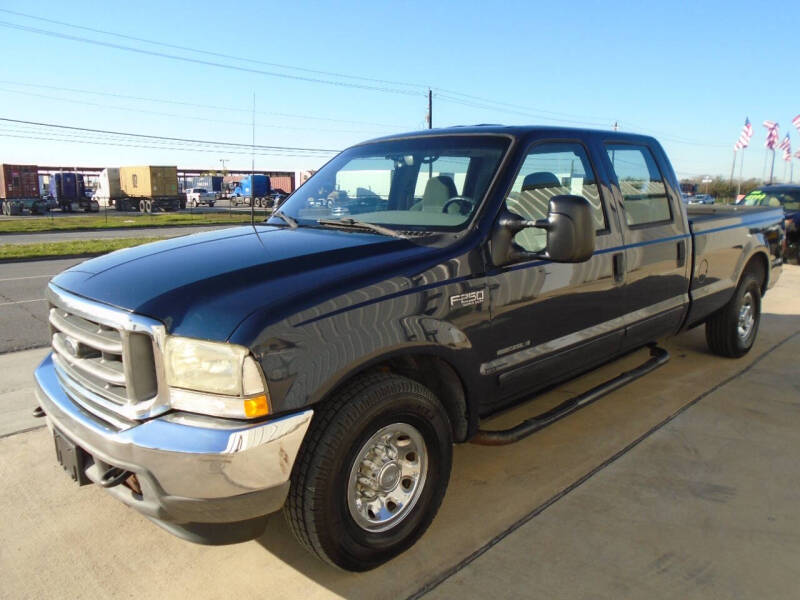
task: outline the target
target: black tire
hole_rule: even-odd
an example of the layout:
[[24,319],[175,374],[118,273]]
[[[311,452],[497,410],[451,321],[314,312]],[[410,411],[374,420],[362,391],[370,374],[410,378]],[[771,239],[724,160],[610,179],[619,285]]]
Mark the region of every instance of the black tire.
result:
[[[731,358],[738,358],[744,355],[749,351],[756,339],[760,322],[761,308],[761,288],[763,281],[759,276],[752,272],[745,272],[731,300],[721,309],[709,318],[706,324],[706,340],[711,351],[718,355]],[[750,305],[751,324],[746,308]]]
[[[414,544],[430,525],[443,499],[449,479],[452,459],[452,432],[446,411],[431,391],[413,380],[392,374],[378,373],[358,377],[317,410],[297,459],[284,512],[290,527],[301,544],[327,562],[346,570],[361,571],[372,569],[398,555]],[[405,508],[397,508],[399,520],[380,532],[370,531],[357,522],[347,500],[355,462],[374,436],[384,428],[409,426],[419,435],[425,455],[412,458],[427,466],[417,480],[422,482]],[[405,487],[409,479],[397,473],[393,485]]]

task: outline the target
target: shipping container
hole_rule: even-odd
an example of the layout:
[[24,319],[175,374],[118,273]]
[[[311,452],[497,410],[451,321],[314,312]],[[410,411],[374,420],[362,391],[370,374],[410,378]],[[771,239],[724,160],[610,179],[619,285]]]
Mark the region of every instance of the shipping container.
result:
[[188,186],[194,188],[203,188],[209,191],[218,192],[222,190],[223,176],[201,176],[194,178],[193,185]]
[[279,190],[287,194],[292,193],[295,189],[295,177],[293,173],[270,173],[270,181],[272,190]]
[[0,198],[5,199],[36,199],[40,198],[40,193],[38,173],[38,167],[35,165],[24,165],[2,164],[0,167]]
[[121,191],[126,195],[133,198],[146,198],[177,197],[178,193],[177,166],[134,166],[132,167],[120,167],[119,172]]

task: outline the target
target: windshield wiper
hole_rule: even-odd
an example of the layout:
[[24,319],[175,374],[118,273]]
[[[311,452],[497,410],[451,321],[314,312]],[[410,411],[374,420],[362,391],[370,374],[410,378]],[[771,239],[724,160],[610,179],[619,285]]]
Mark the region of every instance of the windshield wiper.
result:
[[269,216],[273,217],[277,217],[283,220],[287,224],[288,224],[291,229],[294,229],[298,227],[297,221],[293,218],[287,215],[281,211],[275,211]]
[[337,220],[333,219],[319,219],[317,222],[321,225],[327,225],[348,228],[366,229],[380,234],[397,238],[405,239],[407,237],[396,230],[373,223],[361,221],[349,217],[345,217]]

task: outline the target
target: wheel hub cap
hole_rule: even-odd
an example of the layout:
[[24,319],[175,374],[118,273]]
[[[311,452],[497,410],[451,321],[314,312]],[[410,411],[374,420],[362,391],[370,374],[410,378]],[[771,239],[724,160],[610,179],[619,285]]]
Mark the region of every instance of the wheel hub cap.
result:
[[744,297],[739,312],[737,328],[737,333],[740,339],[744,340],[749,336],[755,322],[755,313],[753,297],[749,291]]
[[392,528],[406,518],[419,498],[425,483],[428,466],[426,445],[422,436],[416,428],[406,423],[395,423],[379,430],[366,441],[359,451],[351,468],[347,490],[348,509],[353,519],[361,528],[371,532],[381,532]]

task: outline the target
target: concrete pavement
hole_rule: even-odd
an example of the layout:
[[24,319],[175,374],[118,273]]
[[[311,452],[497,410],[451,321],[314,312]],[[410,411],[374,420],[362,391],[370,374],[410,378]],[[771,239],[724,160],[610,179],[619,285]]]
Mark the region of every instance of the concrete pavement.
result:
[[30,430],[45,425],[44,419],[37,419],[32,416],[32,411],[37,404],[32,391],[32,370],[45,356],[49,350],[46,347],[0,356],[0,418],[0,438],[16,433]]
[[[279,513],[272,518],[266,534],[254,542],[219,548],[192,545],[168,535],[94,486],[76,488],[55,463],[49,431],[41,429],[0,439],[0,573],[2,597],[76,596],[93,597],[128,594],[162,597],[403,598],[431,590],[434,597],[508,597],[791,597],[797,585],[800,550],[797,525],[791,521],[797,504],[797,401],[799,386],[796,364],[800,326],[800,268],[788,267],[778,287],[767,294],[759,340],[748,356],[731,361],[708,354],[700,327],[665,343],[674,358],[664,367],[516,445],[494,448],[466,445],[456,447],[451,485],[433,526],[414,548],[379,569],[358,575],[336,571],[310,556],[293,540]],[[487,427],[505,427],[639,363],[642,354],[611,364],[493,419]]]
[[436,599],[463,598],[590,598],[616,600],[620,598],[674,599],[743,598],[797,598],[800,594],[800,519],[796,518],[800,497],[800,460],[800,373],[796,367],[800,349],[800,337],[796,334],[751,369],[710,394],[559,501],[545,509],[467,565],[462,564],[425,598]]

